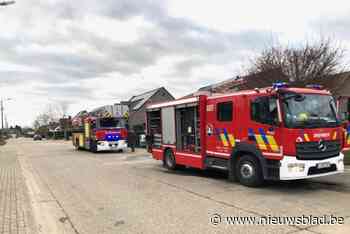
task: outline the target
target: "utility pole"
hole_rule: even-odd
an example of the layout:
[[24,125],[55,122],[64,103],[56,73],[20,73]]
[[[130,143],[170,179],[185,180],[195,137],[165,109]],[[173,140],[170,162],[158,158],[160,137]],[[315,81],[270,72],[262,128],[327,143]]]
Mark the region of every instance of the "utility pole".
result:
[[1,111],[1,128],[3,131],[4,125],[4,110],[3,103],[3,99],[1,99],[1,107],[0,105]]
[[5,99],[1,99],[0,103],[1,117],[1,128],[3,131],[4,127],[4,101],[8,101],[12,99],[8,98],[7,99],[3,100]]

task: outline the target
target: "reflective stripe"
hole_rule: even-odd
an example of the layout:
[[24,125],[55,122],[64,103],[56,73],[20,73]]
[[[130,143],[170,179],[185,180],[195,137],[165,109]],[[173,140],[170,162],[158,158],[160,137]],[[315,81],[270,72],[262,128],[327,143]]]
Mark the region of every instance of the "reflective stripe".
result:
[[252,137],[253,138],[255,139],[252,139],[256,141],[254,132],[252,128],[249,128],[248,131],[248,136]]
[[213,155],[217,155],[229,157],[231,155],[228,153],[217,152],[211,151],[206,151],[207,154]]
[[261,135],[261,136],[265,143],[266,144],[268,145],[269,143],[266,137],[266,135],[263,129],[261,128],[259,128],[259,132]]
[[191,154],[178,152],[174,155],[177,156],[179,155],[180,156],[192,157],[197,158],[201,158],[201,155]]
[[333,140],[336,140],[337,136],[337,132],[335,131],[333,136]]
[[259,148],[263,150],[267,150],[267,148],[266,144],[265,144],[263,139],[261,135],[257,135],[256,133],[255,137],[258,144]]
[[279,147],[276,142],[274,136],[268,135],[266,136],[270,146],[272,150],[273,151],[275,152],[279,152]]
[[225,137],[225,138],[229,145],[229,139],[228,134],[226,128],[223,129],[223,130]]
[[221,141],[220,133],[220,129],[218,128],[215,129],[216,133],[216,134],[218,141]]
[[235,147],[235,139],[233,134],[228,134],[228,136],[230,143],[232,147]]
[[221,140],[222,142],[225,147],[229,146],[229,145],[224,133],[222,133],[220,134]]

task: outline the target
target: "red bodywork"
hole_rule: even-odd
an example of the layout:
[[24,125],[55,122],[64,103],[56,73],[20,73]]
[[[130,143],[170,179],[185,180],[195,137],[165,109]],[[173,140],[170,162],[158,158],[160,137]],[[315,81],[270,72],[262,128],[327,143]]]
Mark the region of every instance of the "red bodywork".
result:
[[343,132],[344,136],[344,151],[350,151],[350,97],[344,96],[340,97],[339,96],[337,103],[337,107],[339,115],[341,115],[343,111],[343,113],[348,116],[344,118],[346,119],[342,119],[343,123],[342,123],[344,128]]
[[[265,89],[244,91],[228,94],[209,96],[202,96],[187,98],[159,104],[154,104],[148,107],[149,111],[166,107],[193,104],[197,104],[199,113],[200,123],[200,142],[201,148],[200,152],[194,153],[191,147],[179,150],[176,144],[161,144],[161,147],[151,149],[153,157],[158,160],[163,160],[164,151],[169,148],[174,152],[177,164],[203,169],[205,168],[205,160],[207,156],[225,159],[229,159],[236,144],[244,142],[248,144],[253,144],[259,149],[265,158],[275,160],[281,160],[285,155],[292,156],[296,156],[296,142],[311,142],[323,140],[338,140],[344,143],[344,131],[342,127],[326,128],[294,129],[286,128],[282,120],[279,126],[273,126],[259,123],[251,120],[251,101],[258,97],[269,96],[276,94],[274,89],[270,88]],[[217,121],[217,103],[233,102],[233,121],[227,122],[223,122]],[[284,89],[295,93],[306,94],[330,95],[329,91],[304,88],[286,88]],[[279,114],[283,112],[280,102],[279,104]],[[148,134],[152,134],[148,128]],[[342,147],[347,146],[343,144]]]
[[108,136],[117,137],[118,137],[118,140],[126,140],[127,136],[127,130],[124,128],[116,128],[112,129],[98,129],[94,130],[94,132],[96,140],[100,141],[104,141],[113,140],[115,139],[108,139]]

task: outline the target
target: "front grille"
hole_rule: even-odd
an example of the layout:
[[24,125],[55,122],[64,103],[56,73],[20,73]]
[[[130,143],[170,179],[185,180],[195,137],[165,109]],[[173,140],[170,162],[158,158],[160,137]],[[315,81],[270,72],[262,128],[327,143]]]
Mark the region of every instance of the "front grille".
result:
[[308,142],[296,143],[296,147],[297,159],[302,160],[318,160],[330,158],[339,155],[341,148],[341,143],[338,141],[323,141],[325,148],[320,147],[320,143],[318,142]]
[[332,164],[331,167],[327,168],[318,169],[317,167],[310,167],[308,171],[308,175],[313,175],[325,173],[333,172],[337,170],[337,168],[335,164]]
[[265,179],[274,180],[279,180],[280,178],[280,161],[278,160],[272,160],[266,159],[266,167],[265,165],[266,170]]

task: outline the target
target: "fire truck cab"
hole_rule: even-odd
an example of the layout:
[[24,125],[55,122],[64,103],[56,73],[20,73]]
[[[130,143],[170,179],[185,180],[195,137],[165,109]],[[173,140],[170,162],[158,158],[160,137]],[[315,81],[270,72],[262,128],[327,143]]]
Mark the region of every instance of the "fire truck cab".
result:
[[85,149],[95,153],[101,151],[127,151],[127,131],[125,127],[125,121],[123,118],[109,117],[103,117],[81,116],[73,119],[73,129],[72,138],[73,144],[76,149]]
[[262,184],[264,180],[291,180],[309,178],[336,174],[344,171],[342,150],[350,145],[344,138],[343,129],[337,116],[336,104],[330,92],[316,88],[289,88],[284,82],[268,88],[243,91],[234,93],[209,96],[202,95],[148,106],[147,111],[147,125],[149,149],[155,159],[163,161],[163,165],[169,169],[174,169],[180,165],[202,169],[213,168],[228,170],[229,180],[237,180],[241,183],[248,186],[257,186]]

